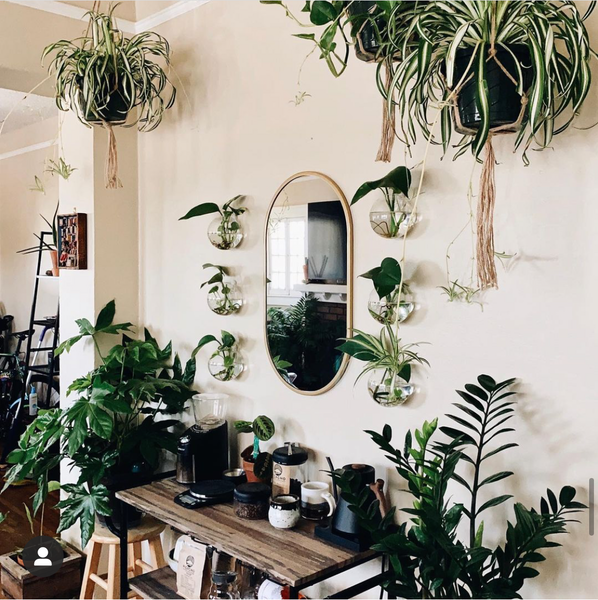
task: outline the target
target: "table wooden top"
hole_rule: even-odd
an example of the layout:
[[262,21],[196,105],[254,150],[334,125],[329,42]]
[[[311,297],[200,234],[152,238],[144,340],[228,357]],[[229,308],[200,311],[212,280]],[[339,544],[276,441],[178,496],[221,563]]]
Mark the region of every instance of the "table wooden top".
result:
[[240,519],[235,514],[231,503],[192,509],[183,508],[174,502],[174,497],[189,488],[179,484],[173,479],[167,479],[119,492],[115,495],[121,500],[170,525],[175,529],[236,558],[247,564],[267,573],[279,583],[297,587],[304,587],[308,584],[370,560],[377,554],[371,550],[356,553],[321,540],[314,536],[314,523],[301,519],[297,527],[291,530],[279,530],[271,526],[267,520],[252,520]]

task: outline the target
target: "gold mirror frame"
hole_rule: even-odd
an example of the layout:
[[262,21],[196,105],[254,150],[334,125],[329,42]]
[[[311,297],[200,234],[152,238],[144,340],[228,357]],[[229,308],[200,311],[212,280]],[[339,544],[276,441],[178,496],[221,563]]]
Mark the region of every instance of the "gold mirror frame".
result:
[[311,391],[301,390],[291,385],[282,378],[275,366],[270,352],[267,331],[268,289],[267,281],[268,265],[268,228],[270,216],[278,197],[287,185],[300,178],[309,176],[321,178],[333,188],[342,204],[347,226],[347,307],[346,336],[350,338],[353,326],[353,224],[350,206],[343,192],[336,182],[324,174],[316,171],[303,171],[293,175],[283,182],[276,191],[267,211],[264,233],[264,277],[263,281],[264,293],[264,339],[269,362],[277,378],[288,388],[297,393],[307,396],[314,396],[323,394],[329,391],[340,381],[346,370],[350,359],[349,355],[344,355],[340,366],[335,376],[327,385],[320,389]]

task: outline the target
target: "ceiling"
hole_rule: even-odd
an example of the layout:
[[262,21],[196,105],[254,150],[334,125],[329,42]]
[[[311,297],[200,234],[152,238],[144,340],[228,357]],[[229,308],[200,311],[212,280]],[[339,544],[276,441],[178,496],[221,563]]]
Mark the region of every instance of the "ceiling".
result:
[[30,94],[23,100],[24,93],[0,88],[0,127],[8,115],[12,111],[2,131],[3,134],[37,123],[43,120],[57,115],[57,108],[53,98]]
[[[115,16],[133,22],[146,18],[177,3],[175,0],[125,0],[120,3],[115,10]],[[75,6],[87,10],[92,10],[94,3],[93,1],[71,0],[63,0],[62,3]],[[112,2],[105,1],[99,2],[101,10],[106,10]]]

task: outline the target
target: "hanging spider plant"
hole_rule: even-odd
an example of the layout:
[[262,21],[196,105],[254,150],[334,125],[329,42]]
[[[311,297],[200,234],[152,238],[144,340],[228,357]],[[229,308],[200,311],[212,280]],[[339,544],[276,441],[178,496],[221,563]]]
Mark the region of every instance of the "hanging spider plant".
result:
[[415,392],[415,387],[410,383],[413,365],[424,364],[429,366],[429,362],[412,349],[421,345],[416,343],[402,345],[391,325],[387,323],[378,336],[369,334],[357,329],[352,330],[355,335],[350,338],[344,338],[344,343],[337,349],[356,359],[367,363],[358,377],[356,382],[366,374],[370,374],[368,381],[368,390],[373,399],[379,404],[389,407],[402,404]]
[[107,187],[119,187],[117,173],[115,141],[111,126],[118,125],[137,126],[140,131],[151,131],[159,125],[166,110],[172,107],[176,96],[176,91],[162,67],[155,59],[162,59],[166,65],[170,65],[170,46],[165,38],[154,32],[144,32],[127,39],[118,29],[112,16],[116,5],[107,13],[88,11],[89,25],[86,35],[72,40],[61,40],[47,46],[43,51],[42,60],[51,54],[52,58],[48,71],[55,76],[55,94],[57,107],[63,111],[73,110],[84,125],[101,125],[107,128],[111,137],[107,169]]

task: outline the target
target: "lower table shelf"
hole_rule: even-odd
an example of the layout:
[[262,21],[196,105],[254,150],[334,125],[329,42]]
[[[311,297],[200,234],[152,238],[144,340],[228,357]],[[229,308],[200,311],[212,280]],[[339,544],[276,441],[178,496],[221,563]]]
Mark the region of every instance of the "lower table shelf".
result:
[[136,577],[129,580],[130,589],[145,599],[168,600],[177,600],[183,598],[176,593],[177,586],[176,583],[176,574],[167,566]]

